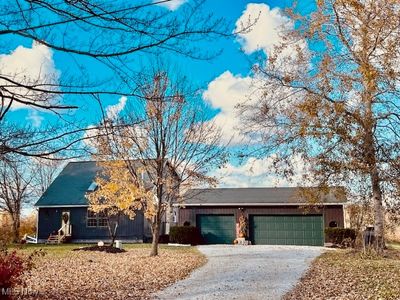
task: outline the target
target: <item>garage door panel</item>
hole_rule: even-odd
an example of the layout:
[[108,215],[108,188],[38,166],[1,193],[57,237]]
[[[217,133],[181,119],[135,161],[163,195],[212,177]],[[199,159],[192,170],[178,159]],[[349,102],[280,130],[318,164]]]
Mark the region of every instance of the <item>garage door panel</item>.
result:
[[291,239],[297,238],[296,237],[296,232],[294,231],[287,231],[286,234],[286,238]]
[[197,215],[197,224],[204,239],[205,243],[210,244],[231,244],[235,237],[235,220],[234,215]]
[[294,228],[295,230],[294,225],[293,223],[283,223],[283,225],[285,229],[286,230],[290,230],[291,232]]
[[281,215],[277,216],[259,215],[250,215],[250,236],[254,244],[266,244],[297,245],[323,245],[324,241],[323,228],[323,217],[320,215],[304,216],[306,215]]

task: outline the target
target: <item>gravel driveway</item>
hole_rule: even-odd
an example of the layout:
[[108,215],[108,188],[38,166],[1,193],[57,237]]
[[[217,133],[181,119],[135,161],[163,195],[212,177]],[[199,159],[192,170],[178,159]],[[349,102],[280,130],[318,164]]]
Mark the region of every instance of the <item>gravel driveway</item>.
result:
[[280,299],[299,279],[306,270],[313,259],[320,255],[324,248],[303,246],[275,246],[257,245],[251,246],[209,245],[207,246],[198,246],[199,250],[207,256],[208,260],[207,264],[194,272],[187,278],[171,286],[157,294],[154,298],[159,299],[266,299]]

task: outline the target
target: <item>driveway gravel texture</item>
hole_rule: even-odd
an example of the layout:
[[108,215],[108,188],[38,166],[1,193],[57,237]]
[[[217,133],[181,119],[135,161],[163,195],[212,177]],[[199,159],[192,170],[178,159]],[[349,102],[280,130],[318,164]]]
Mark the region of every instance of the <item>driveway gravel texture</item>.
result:
[[261,245],[245,246],[223,245],[208,245],[197,247],[209,260],[203,267],[196,270],[187,278],[182,280],[154,295],[154,299],[208,299],[279,299],[294,286],[308,268],[312,261],[325,250],[321,247],[299,246],[277,246]]

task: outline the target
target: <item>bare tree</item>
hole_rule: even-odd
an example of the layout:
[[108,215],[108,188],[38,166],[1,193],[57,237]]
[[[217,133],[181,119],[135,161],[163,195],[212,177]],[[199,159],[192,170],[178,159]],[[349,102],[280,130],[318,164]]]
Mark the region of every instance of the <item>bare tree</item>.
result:
[[[311,167],[308,178],[321,186],[344,185],[350,190],[363,193],[371,198],[374,208],[376,247],[381,250],[384,246],[384,214],[383,201],[391,198],[398,193],[400,134],[400,107],[399,103],[400,89],[400,10],[398,1],[327,0],[318,2],[316,11],[302,17],[290,9],[289,14],[297,26],[282,33],[283,42],[270,52],[265,67],[256,68],[256,81],[262,92],[261,99],[258,103],[247,101],[241,107],[247,133],[262,140],[265,146],[264,150],[278,152],[278,160],[284,160],[295,154],[300,154]],[[359,185],[368,187],[360,189]]]
[[36,158],[31,158],[31,167],[34,172],[34,177],[33,184],[34,182],[33,192],[35,197],[37,198],[41,197],[53,181],[61,171],[62,162],[55,157],[50,157],[50,159]]
[[33,173],[28,171],[24,162],[16,161],[0,161],[0,210],[7,212],[11,216],[13,235],[13,242],[19,242],[19,233],[21,213],[22,208],[31,200],[31,185],[34,176]]
[[[151,225],[153,239],[152,243],[151,256],[158,255],[158,242],[163,219],[169,224],[170,212],[173,203],[182,203],[181,192],[193,186],[212,186],[216,184],[216,179],[209,174],[210,171],[224,164],[227,158],[226,148],[221,142],[221,132],[208,118],[198,93],[192,92],[185,78],[172,79],[163,71],[158,69],[151,72],[145,72],[137,79],[141,96],[124,111],[124,116],[108,124],[109,135],[107,140],[103,140],[109,149],[105,153],[111,153],[114,159],[124,161],[133,179],[137,184],[142,185],[142,189],[152,193],[152,197],[146,197],[142,204],[145,214]],[[114,127],[116,123],[124,126]]]
[[60,170],[60,161],[56,159],[48,160],[34,158],[16,159],[16,156],[11,157],[8,155],[6,160],[0,160],[0,211],[4,211],[10,216],[11,220],[13,236],[13,241],[18,243],[20,229],[22,208],[27,208],[37,199],[43,194]]
[[[134,83],[131,67],[136,65],[140,54],[156,54],[167,51],[197,59],[209,59],[219,54],[219,50],[205,52],[199,49],[196,42],[211,41],[219,37],[232,36],[223,20],[203,11],[203,1],[192,1],[176,12],[169,11],[159,6],[172,0],[148,1],[113,1],[107,0],[63,1],[41,0],[29,1],[7,0],[0,3],[0,52],[10,51],[6,46],[16,38],[46,46],[57,53],[68,54],[76,64],[77,71],[76,76],[66,73],[59,79],[55,73],[45,76],[39,75],[32,79],[23,72],[10,73],[0,70],[0,158],[9,153],[15,153],[27,156],[48,156],[54,153],[64,153],[68,150],[76,151],[80,143],[85,125],[76,125],[73,121],[67,122],[63,116],[78,109],[74,98],[81,98],[101,104],[102,96],[111,95],[140,96]],[[15,104],[39,111],[51,112],[59,117],[60,128],[37,129],[19,126],[6,118]],[[100,64],[106,68],[108,74],[107,78],[99,78],[97,74],[91,74],[84,65]],[[80,63],[82,58],[86,63]]]

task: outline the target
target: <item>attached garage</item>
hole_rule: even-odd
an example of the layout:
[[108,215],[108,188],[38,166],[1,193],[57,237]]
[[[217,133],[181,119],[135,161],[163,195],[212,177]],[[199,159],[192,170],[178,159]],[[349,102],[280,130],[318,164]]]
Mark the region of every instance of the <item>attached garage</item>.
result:
[[199,214],[197,217],[197,227],[199,228],[204,240],[205,244],[231,244],[236,237],[235,228],[235,218],[234,214],[228,215],[208,215]]
[[323,215],[250,215],[249,220],[250,238],[252,244],[273,245],[299,245],[320,246],[324,246],[324,234]]
[[[178,218],[178,225],[190,224],[199,228],[206,243],[211,244],[231,244],[239,235],[239,219],[244,217],[247,224],[246,237],[252,244],[281,245],[303,245],[322,246],[324,242],[324,228],[329,226],[336,227],[344,227],[344,212],[343,205],[347,201],[342,188],[332,188],[327,192],[320,191],[316,188],[291,188],[227,188],[191,190],[184,196],[184,205],[176,204],[175,213]],[[312,205],[307,201],[306,196],[313,194],[320,199]]]

